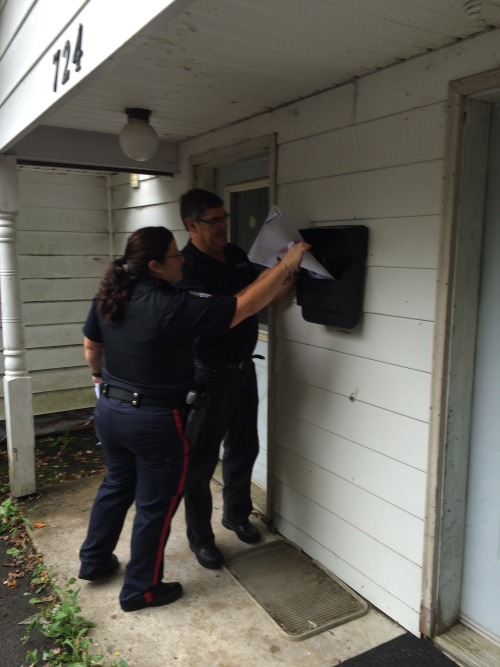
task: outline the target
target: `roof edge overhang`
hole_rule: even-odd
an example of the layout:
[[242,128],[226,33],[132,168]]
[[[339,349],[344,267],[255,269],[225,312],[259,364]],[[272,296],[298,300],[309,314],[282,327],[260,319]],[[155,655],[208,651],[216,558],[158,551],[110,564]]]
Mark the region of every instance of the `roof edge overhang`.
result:
[[178,149],[175,143],[161,139],[156,153],[147,161],[139,162],[129,158],[121,151],[117,135],[41,125],[10,148],[6,153],[15,157],[20,164],[28,164],[138,173],[143,174],[172,175],[178,171]]

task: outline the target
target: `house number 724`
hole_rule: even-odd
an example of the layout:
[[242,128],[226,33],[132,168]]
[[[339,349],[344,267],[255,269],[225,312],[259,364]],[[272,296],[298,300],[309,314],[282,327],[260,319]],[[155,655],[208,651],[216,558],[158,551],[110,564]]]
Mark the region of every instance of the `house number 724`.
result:
[[[75,71],[77,72],[81,70],[81,61],[83,54],[82,46],[83,30],[83,25],[80,23],[78,30],[77,39],[72,58],[71,57],[71,44],[69,40],[66,41],[62,52],[63,70],[62,68],[61,84],[66,84],[70,77],[70,71],[69,67],[71,61],[75,66]],[[57,92],[59,77],[59,73],[61,58],[61,49],[58,49],[53,56],[53,63],[56,69],[54,78],[53,91]]]

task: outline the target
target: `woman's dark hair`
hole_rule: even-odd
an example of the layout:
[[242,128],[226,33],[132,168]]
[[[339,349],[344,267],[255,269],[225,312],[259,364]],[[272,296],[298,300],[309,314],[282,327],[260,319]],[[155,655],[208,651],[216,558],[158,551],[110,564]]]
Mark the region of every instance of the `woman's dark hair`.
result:
[[101,282],[96,297],[99,311],[106,322],[116,324],[122,316],[125,303],[130,299],[132,284],[135,279],[147,277],[150,273],[148,264],[152,259],[162,264],[173,239],[172,232],[161,226],[142,228],[132,233],[128,238],[124,255],[116,259],[109,264]]
[[224,202],[219,196],[212,192],[198,188],[194,188],[183,194],[180,199],[180,215],[186,227],[186,219],[200,220],[203,216],[206,209],[215,208],[219,208],[224,206]]

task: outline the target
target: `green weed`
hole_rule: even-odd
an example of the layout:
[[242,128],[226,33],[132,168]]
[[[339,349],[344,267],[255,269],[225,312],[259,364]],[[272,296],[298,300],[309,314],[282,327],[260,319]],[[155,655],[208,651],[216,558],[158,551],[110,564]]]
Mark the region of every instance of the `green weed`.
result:
[[14,498],[10,497],[0,503],[0,535],[8,533],[12,538],[21,529],[31,528],[30,522],[20,510],[18,504]]
[[[45,580],[37,580],[43,585],[36,591],[41,592],[47,583],[51,582],[52,596],[40,598],[31,598],[30,603],[44,605],[32,620],[29,626],[29,631],[38,630],[55,642],[56,646],[39,656],[37,650],[29,652],[27,657],[31,661],[30,667],[41,664],[56,667],[68,666],[75,667],[104,667],[103,656],[92,652],[93,647],[88,632],[97,625],[81,616],[81,609],[78,603],[79,588],[71,588],[75,582],[74,578],[70,579],[63,588],[56,585],[50,577]],[[120,660],[114,662],[108,667],[127,667],[126,661]],[[36,661],[41,657],[42,663]]]
[[28,626],[28,632],[39,631],[51,640],[52,649],[41,651],[37,649],[28,652],[26,658],[28,667],[127,667],[126,661],[120,659],[107,664],[102,655],[93,653],[93,647],[89,632],[97,625],[82,616],[78,600],[79,589],[73,587],[76,580],[72,578],[62,588],[56,583],[52,571],[43,564],[40,554],[35,552],[27,536],[26,528],[31,527],[30,522],[24,515],[15,499],[7,498],[0,505],[0,534],[9,534],[14,541],[13,546],[6,551],[19,563],[23,563],[33,576],[31,582],[34,587],[36,596],[30,599],[31,604],[39,606],[39,610],[32,618]]

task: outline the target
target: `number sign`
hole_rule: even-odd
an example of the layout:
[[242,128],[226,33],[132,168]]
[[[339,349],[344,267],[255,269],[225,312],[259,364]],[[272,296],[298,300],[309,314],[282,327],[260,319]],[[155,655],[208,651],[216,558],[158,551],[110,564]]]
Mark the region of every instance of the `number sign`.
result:
[[[62,52],[62,59],[61,56],[61,49],[58,49],[54,54],[53,59],[53,63],[55,66],[55,73],[53,87],[53,91],[57,92],[59,78],[62,85],[66,84],[70,78],[70,64],[73,63],[75,72],[79,72],[81,69],[81,62],[83,54],[82,46],[83,38],[83,25],[80,23],[78,30],[76,44],[73,52],[73,56],[71,59],[71,44],[69,40],[66,41]],[[62,73],[60,77],[60,64],[62,64]]]

